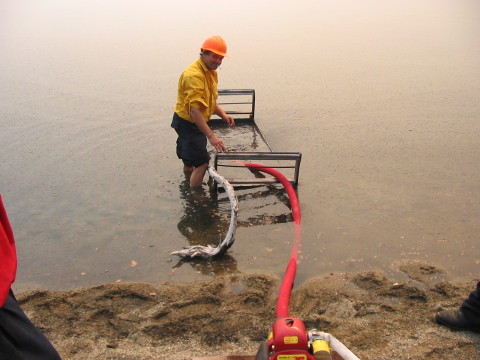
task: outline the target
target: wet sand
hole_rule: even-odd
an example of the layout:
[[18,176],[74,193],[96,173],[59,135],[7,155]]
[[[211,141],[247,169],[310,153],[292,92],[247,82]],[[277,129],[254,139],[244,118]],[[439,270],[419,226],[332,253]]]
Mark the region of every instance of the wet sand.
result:
[[[28,291],[17,294],[22,307],[35,324],[49,337],[64,359],[190,359],[201,356],[232,355],[254,355],[258,346],[268,335],[274,320],[276,298],[280,279],[262,274],[244,274],[220,277],[210,281],[175,284],[167,283],[157,286],[141,283],[115,283],[69,291]],[[332,334],[361,359],[464,359],[477,359],[480,336],[475,332],[453,331],[436,324],[432,318],[437,310],[458,306],[475,286],[475,279],[462,282],[450,282],[443,270],[429,264],[417,262],[403,262],[395,265],[409,279],[404,282],[396,282],[377,271],[331,274],[310,280],[293,290],[290,306],[290,316],[300,317],[309,329],[315,328]]]

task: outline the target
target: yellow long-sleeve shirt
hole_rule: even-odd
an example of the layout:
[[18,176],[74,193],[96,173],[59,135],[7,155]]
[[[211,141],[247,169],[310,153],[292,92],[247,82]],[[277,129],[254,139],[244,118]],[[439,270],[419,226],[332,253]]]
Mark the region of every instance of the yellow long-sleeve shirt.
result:
[[206,121],[208,121],[215,110],[216,102],[218,95],[218,88],[217,90],[218,79],[216,70],[209,70],[200,58],[184,70],[179,79],[178,86],[178,92],[177,101],[173,109],[180,117],[193,123],[190,113],[190,108],[192,107],[200,109]]

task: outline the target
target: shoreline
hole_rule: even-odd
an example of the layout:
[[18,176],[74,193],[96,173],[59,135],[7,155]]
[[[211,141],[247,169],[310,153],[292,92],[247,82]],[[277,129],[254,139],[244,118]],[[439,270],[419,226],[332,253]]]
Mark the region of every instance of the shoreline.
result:
[[[203,356],[238,355],[254,355],[259,344],[266,339],[274,320],[276,300],[280,279],[262,273],[225,276],[203,281],[155,286],[141,283],[115,283],[68,291],[33,290],[20,292],[16,295],[23,310],[51,341],[64,359],[190,359]],[[434,323],[433,318],[436,311],[459,306],[476,284],[475,280],[450,282],[444,280],[441,269],[421,262],[407,262],[399,269],[409,277],[407,282],[395,282],[378,271],[330,274],[306,281],[292,292],[289,315],[300,318],[308,329],[315,328],[333,335],[361,359],[438,359],[477,359],[480,346],[480,334],[466,331],[454,331]]]

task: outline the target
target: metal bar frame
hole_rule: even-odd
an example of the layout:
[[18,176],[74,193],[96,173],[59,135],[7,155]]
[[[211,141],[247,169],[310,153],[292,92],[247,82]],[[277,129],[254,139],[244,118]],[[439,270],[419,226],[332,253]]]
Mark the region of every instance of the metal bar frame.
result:
[[[294,169],[294,177],[288,179],[294,188],[297,188],[298,184],[299,174],[302,155],[300,152],[228,152],[215,154],[214,163],[215,171],[220,167],[232,167],[247,168],[243,165],[237,165],[233,163],[229,164],[219,163],[223,161],[233,160],[256,161],[260,160],[264,161],[285,160],[294,162],[293,165],[269,166],[265,164],[266,167],[277,168],[287,168]],[[280,182],[272,177],[268,177],[264,178],[258,178],[252,179],[240,178],[228,179],[228,180],[232,186],[246,186],[272,184],[276,184]]]
[[232,115],[248,115],[248,118],[240,118],[243,119],[254,120],[255,112],[255,89],[219,89],[218,92],[219,97],[224,96],[250,96],[252,100],[248,101],[243,100],[241,101],[234,101],[234,100],[227,102],[218,102],[219,105],[251,105],[249,111],[237,111],[225,109],[226,113]]
[[[302,154],[298,152],[233,152],[219,153],[215,154],[214,163],[215,171],[220,167],[238,167],[247,168],[242,165],[235,165],[234,163],[224,164],[223,161],[234,160],[242,160],[246,162],[253,161],[267,161],[280,160],[293,162],[293,165],[281,166],[268,166],[272,168],[283,168],[294,169],[294,177],[287,180],[297,189],[298,183],[300,166]],[[219,98],[226,96],[232,96],[232,100],[219,101],[218,105],[225,105],[224,110],[227,114],[234,116],[237,123],[250,123],[261,137],[269,149],[272,150],[255,122],[255,89],[218,89]],[[241,178],[227,179],[232,186],[251,186],[280,183],[275,177],[253,178]],[[242,110],[237,109],[233,110],[228,109],[228,105],[250,105],[249,109]],[[221,119],[213,117],[210,121],[212,126],[222,126],[223,122]],[[241,100],[235,101],[235,96],[242,96]],[[245,100],[245,96],[250,96],[250,101]],[[215,186],[215,191],[217,190],[217,186]],[[242,117],[241,115],[248,115]]]

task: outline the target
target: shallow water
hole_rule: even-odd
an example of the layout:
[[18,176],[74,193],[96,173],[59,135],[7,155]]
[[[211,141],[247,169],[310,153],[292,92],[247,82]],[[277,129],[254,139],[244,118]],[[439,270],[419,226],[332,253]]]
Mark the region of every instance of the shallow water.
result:
[[[298,192],[302,210],[304,237],[297,282],[328,272],[380,269],[398,276],[394,263],[409,260],[423,260],[446,270],[451,277],[478,277],[480,218],[480,65],[480,6],[477,0],[357,1],[254,2],[202,4],[190,0],[167,5],[152,1],[85,1],[74,3],[51,0],[36,4],[6,0],[0,7],[0,80],[3,86],[0,95],[0,189],[16,235],[19,263],[16,289],[39,288],[64,289],[115,281],[144,281],[154,283],[191,280],[232,272],[260,272],[283,275],[294,230],[283,193],[265,188],[240,191],[240,226],[228,257],[219,261],[183,263],[168,254],[194,241],[216,244],[221,239],[229,208],[225,200],[213,201],[205,187],[204,207],[196,208],[185,193],[180,161],[175,157],[175,134],[169,126],[179,73],[198,56],[198,48],[205,37],[219,33],[227,40],[230,55],[219,70],[220,88],[255,88],[257,96],[256,120],[273,151],[298,151],[303,153]],[[233,128],[226,138],[232,149],[240,145]]]

